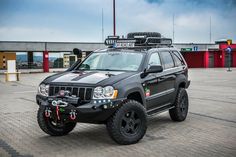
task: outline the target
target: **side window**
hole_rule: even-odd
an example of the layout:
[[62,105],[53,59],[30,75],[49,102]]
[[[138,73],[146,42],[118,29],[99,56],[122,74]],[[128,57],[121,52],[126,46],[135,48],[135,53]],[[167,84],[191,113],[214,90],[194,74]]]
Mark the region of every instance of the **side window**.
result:
[[178,67],[184,64],[182,64],[183,62],[177,52],[173,51],[175,52],[172,52],[172,55],[175,62],[175,66]]
[[166,69],[173,68],[174,66],[173,58],[172,57],[170,53],[171,52],[165,51],[164,51],[160,52],[160,53],[163,64],[165,70]]
[[172,53],[173,59],[174,57],[175,64],[176,66],[180,66],[184,65],[184,63],[181,56],[180,55],[177,51],[173,51]]
[[148,65],[149,67],[153,65],[161,65],[160,58],[158,53],[155,53],[151,54],[151,56],[149,60]]

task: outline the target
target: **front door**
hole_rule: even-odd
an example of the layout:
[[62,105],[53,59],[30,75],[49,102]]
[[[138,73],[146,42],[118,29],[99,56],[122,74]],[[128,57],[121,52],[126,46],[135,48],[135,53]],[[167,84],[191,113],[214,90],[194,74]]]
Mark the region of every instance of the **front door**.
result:
[[[160,106],[164,103],[162,101],[157,99],[158,94],[159,94],[164,91],[165,85],[164,87],[164,82],[160,80],[163,74],[161,73],[150,73],[144,78],[143,82],[143,86],[146,99],[147,109],[149,110],[156,107]],[[154,65],[161,65],[161,63],[159,55],[156,51],[155,53],[152,53],[149,59],[148,66],[147,68]]]

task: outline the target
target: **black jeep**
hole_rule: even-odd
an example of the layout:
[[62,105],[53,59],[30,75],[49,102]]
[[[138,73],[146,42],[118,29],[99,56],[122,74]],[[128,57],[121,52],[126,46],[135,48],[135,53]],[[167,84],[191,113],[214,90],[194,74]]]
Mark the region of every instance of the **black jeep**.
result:
[[184,121],[188,112],[188,96],[185,89],[189,87],[187,64],[182,56],[172,45],[171,39],[161,37],[159,33],[129,33],[125,39],[111,36],[106,39],[105,43],[108,47],[107,49],[99,50],[92,53],[81,63],[76,63],[70,68],[64,72],[48,77],[39,85],[39,89],[36,98],[39,108],[37,117],[40,128],[46,133],[53,136],[59,136],[68,134],[75,127],[77,122],[102,124],[106,124],[108,132],[112,139],[121,144],[130,144],[137,143],[145,134],[147,127],[147,117],[168,110],[172,120],[177,121]]

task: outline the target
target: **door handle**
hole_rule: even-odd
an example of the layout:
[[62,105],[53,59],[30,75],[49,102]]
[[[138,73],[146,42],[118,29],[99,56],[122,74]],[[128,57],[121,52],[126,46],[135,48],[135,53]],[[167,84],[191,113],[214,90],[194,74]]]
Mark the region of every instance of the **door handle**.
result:
[[163,81],[167,79],[167,77],[165,76],[158,78],[158,81]]

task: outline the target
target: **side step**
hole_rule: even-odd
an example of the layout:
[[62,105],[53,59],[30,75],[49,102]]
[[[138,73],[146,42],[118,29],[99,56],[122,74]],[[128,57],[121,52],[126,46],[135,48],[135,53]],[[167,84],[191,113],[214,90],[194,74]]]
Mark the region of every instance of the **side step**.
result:
[[165,104],[165,105],[154,108],[147,111],[148,116],[152,116],[162,112],[166,111],[175,107],[176,106],[174,106],[169,103],[167,104]]

